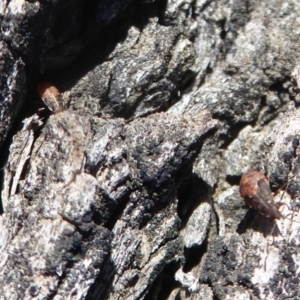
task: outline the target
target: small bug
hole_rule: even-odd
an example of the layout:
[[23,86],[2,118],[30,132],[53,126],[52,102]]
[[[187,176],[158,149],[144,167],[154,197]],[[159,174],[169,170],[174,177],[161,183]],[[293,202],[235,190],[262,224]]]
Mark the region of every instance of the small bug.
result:
[[45,81],[40,83],[39,83],[37,87],[37,91],[41,99],[49,109],[55,113],[64,110],[64,107],[61,94],[58,89],[54,84],[50,82]]
[[251,170],[242,175],[240,182],[239,189],[240,189],[240,193],[246,204],[253,208],[263,215],[267,218],[274,219],[280,219],[283,217],[279,211],[274,202],[272,193],[270,189],[268,181],[265,175],[256,170]]

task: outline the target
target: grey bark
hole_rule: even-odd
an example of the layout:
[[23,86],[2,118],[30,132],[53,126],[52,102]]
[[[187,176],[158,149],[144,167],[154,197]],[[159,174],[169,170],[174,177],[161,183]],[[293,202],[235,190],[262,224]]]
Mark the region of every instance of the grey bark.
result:
[[[299,268],[300,253],[299,244],[299,141],[300,137],[299,92],[299,5],[297,1],[273,1],[269,3],[258,1],[132,1],[11,1],[1,2],[0,140],[2,147],[3,180],[1,198],[3,212],[0,218],[0,299],[300,299]],[[268,176],[274,200],[284,218],[269,220],[245,206],[239,194],[238,184],[241,174],[252,168],[257,168]],[[36,85],[43,80],[52,81],[61,90],[66,110],[53,114],[48,111],[36,94]]]

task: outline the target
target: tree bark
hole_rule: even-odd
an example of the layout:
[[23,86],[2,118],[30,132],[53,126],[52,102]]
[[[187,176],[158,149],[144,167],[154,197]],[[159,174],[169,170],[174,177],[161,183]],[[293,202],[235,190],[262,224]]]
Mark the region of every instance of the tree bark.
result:
[[[1,3],[0,126],[1,159],[3,180],[1,197],[2,211],[0,218],[0,299],[273,299],[300,298],[299,269],[300,250],[299,229],[299,141],[300,137],[299,88],[299,4],[296,0],[265,3],[260,1],[139,1],[26,1],[12,0]],[[272,221],[246,206],[239,192],[239,180],[242,174],[251,169],[258,169],[267,176],[281,218]],[[59,88],[60,94],[35,90],[42,81]],[[49,105],[49,99],[58,106]]]

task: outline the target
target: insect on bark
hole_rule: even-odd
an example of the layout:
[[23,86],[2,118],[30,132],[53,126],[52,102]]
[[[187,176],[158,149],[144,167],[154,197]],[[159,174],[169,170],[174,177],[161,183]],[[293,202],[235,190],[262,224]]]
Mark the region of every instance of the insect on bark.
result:
[[247,205],[253,208],[262,215],[263,215],[267,218],[272,219],[280,219],[283,217],[279,211],[274,202],[272,193],[270,189],[268,181],[265,175],[256,170],[251,170],[243,174],[241,178],[239,187],[241,195]]
[[45,81],[38,84],[37,89],[38,94],[41,99],[49,109],[50,110],[55,113],[59,112],[64,110],[64,106],[62,96],[60,92],[56,86],[53,83]]

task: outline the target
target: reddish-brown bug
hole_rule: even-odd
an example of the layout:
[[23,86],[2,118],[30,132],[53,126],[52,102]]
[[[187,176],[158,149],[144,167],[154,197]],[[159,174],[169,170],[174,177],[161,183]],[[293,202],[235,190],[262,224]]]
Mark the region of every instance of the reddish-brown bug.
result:
[[58,89],[54,84],[50,82],[45,81],[38,84],[37,89],[38,94],[41,99],[49,109],[55,113],[64,110],[64,107],[61,94]]
[[239,189],[240,189],[240,193],[246,204],[253,208],[266,217],[272,219],[278,219],[282,218],[282,216],[274,202],[272,193],[270,189],[268,181],[265,175],[260,172],[256,170],[251,170],[242,175],[240,182]]

